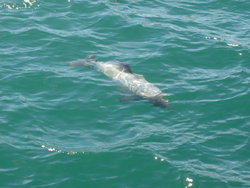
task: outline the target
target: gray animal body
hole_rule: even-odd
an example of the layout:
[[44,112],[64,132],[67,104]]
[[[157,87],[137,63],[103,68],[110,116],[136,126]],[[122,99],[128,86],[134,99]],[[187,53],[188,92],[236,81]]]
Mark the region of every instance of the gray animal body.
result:
[[87,59],[77,61],[69,63],[69,64],[74,66],[77,65],[82,65],[88,67],[93,68],[100,72],[101,72],[110,78],[126,88],[138,98],[145,99],[157,106],[165,108],[167,107],[167,103],[168,101],[163,97],[167,95],[166,94],[162,92],[159,88],[154,85],[146,80],[142,75],[140,75],[132,73],[131,69],[130,69],[129,65],[123,63],[117,62],[106,62],[96,61],[91,58],[87,58]]

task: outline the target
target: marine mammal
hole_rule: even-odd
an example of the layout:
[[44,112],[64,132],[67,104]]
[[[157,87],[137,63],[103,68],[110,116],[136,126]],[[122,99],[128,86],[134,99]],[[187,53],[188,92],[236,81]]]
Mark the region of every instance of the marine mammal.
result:
[[79,60],[68,63],[69,65],[74,66],[80,65],[95,69],[100,72],[104,74],[108,77],[117,82],[121,85],[126,88],[133,94],[138,97],[133,98],[135,99],[145,99],[147,100],[154,105],[159,107],[166,108],[168,107],[168,100],[163,97],[168,95],[164,93],[161,90],[153,84],[149,82],[141,75],[133,73],[129,65],[125,63],[117,62],[105,62],[97,61],[93,59],[93,55],[86,58],[87,59]]

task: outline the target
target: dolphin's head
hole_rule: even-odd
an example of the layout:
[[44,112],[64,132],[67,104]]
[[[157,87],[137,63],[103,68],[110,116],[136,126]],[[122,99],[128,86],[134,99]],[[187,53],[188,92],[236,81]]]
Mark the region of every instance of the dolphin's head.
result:
[[151,103],[156,106],[163,108],[169,108],[168,104],[168,100],[166,99],[162,96],[155,98],[150,100]]

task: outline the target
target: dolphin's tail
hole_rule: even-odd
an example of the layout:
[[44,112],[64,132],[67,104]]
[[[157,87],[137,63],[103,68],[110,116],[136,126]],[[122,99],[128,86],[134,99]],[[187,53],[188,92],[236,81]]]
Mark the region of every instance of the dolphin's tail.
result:
[[74,61],[68,62],[67,64],[71,66],[84,66],[90,68],[94,68],[95,61],[92,59],[96,56],[94,55],[91,55],[87,56],[87,58]]
[[94,54],[90,54],[92,55],[88,55],[85,60],[89,62],[92,61],[93,62],[95,57],[97,56]]

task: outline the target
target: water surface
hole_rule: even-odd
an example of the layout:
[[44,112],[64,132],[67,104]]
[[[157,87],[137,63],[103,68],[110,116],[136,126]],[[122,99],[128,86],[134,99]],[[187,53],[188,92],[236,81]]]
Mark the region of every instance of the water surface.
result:
[[[234,1],[173,1],[111,0],[81,1],[77,0],[51,1],[26,0],[22,1],[8,0],[0,0],[1,17],[0,22],[0,113],[0,187],[144,187],[209,188],[214,187],[244,188],[250,186],[249,143],[250,110],[249,106],[250,14],[250,4],[248,0]],[[99,61],[117,61],[129,63],[134,72],[145,76],[147,80],[155,84],[168,95],[170,110],[155,107],[144,101],[118,102],[122,94],[117,85],[100,73],[83,67],[70,67],[64,63],[83,58],[90,54],[96,54]]]

